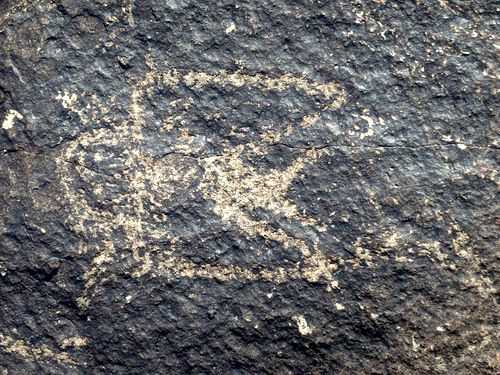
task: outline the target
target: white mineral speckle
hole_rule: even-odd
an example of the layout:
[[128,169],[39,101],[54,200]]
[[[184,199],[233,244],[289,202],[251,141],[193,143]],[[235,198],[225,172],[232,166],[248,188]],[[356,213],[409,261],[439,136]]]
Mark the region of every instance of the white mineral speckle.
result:
[[297,323],[299,331],[302,335],[308,335],[312,333],[312,331],[307,322],[304,316],[294,316],[292,319]]
[[15,118],[16,119],[17,118],[22,119],[23,117],[20,113],[15,110],[11,109],[7,115],[2,125],[2,128],[7,130],[13,128]]

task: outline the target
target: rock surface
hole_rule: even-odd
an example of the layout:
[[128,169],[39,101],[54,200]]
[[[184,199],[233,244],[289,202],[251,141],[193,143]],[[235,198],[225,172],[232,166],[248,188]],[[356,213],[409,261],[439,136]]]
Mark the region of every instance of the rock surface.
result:
[[135,0],[8,0],[0,3],[0,371],[4,374],[500,374],[499,280],[500,175],[498,29],[500,4],[496,1],[255,0],[249,1]]

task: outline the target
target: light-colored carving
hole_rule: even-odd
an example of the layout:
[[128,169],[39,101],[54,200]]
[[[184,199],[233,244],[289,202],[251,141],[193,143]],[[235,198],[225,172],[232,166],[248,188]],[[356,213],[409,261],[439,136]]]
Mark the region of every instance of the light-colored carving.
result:
[[[325,258],[316,241],[289,233],[278,225],[272,225],[265,220],[250,218],[246,212],[261,208],[319,231],[323,224],[316,219],[303,214],[285,197],[290,185],[307,163],[314,163],[322,154],[316,150],[307,150],[284,170],[261,171],[245,163],[246,158],[265,155],[264,143],[279,140],[280,135],[265,131],[259,140],[227,150],[218,156],[201,158],[190,156],[201,148],[200,136],[189,136],[189,125],[176,108],[189,108],[193,98],[181,98],[171,103],[173,113],[163,124],[164,131],[181,130],[171,153],[162,157],[155,157],[144,150],[145,139],[142,130],[147,125],[144,113],[146,109],[145,96],[152,94],[155,87],[186,85],[192,88],[200,88],[210,83],[232,90],[248,87],[281,92],[293,87],[309,95],[322,95],[330,103],[318,109],[318,113],[304,117],[299,126],[311,126],[323,111],[337,108],[345,101],[343,90],[336,83],[320,83],[288,74],[275,78],[222,71],[216,75],[192,71],[182,74],[176,70],[160,71],[148,56],[149,71],[141,80],[133,81],[128,120],[116,123],[108,116],[114,105],[114,97],[105,106],[92,96],[85,104],[83,94],[76,92],[61,92],[55,98],[66,108],[78,116],[83,123],[103,122],[109,125],[96,130],[81,132],[75,140],[64,143],[58,163],[62,182],[67,192],[67,198],[75,213],[67,219],[70,227],[94,244],[92,249],[82,240],[79,251],[95,253],[92,266],[86,273],[86,292],[79,302],[84,306],[90,302],[110,264],[118,260],[117,248],[128,248],[138,265],[133,274],[138,277],[147,273],[165,276],[169,274],[215,278],[222,280],[237,278],[257,279],[280,282],[295,278],[303,278],[316,283],[322,276],[330,283],[335,283],[332,274],[337,265]],[[176,193],[189,191],[197,184],[205,199],[214,201],[214,211],[226,226],[236,225],[247,237],[258,236],[281,243],[286,248],[298,248],[302,254],[304,265],[257,272],[234,266],[196,265],[175,255],[174,251],[159,250],[154,241],[169,241],[173,244],[181,239],[172,236],[167,215],[154,212],[150,207],[160,207]],[[77,188],[77,178],[92,188],[95,199],[89,201]],[[107,162],[105,171],[88,167],[89,156],[97,164]],[[114,165],[118,171],[112,175],[108,172]],[[125,233],[117,244],[118,232]],[[103,203],[99,207],[89,202]],[[207,114],[216,118],[218,113]],[[144,207],[146,201],[153,206]],[[153,251],[156,257],[152,260]]]
[[[21,339],[15,339],[10,336],[4,335],[0,333],[0,350],[4,353],[11,353],[19,355],[29,361],[39,361],[46,359],[54,360],[60,364],[79,364],[72,359],[70,355],[64,351],[57,353],[54,352],[44,344],[39,347],[35,346]],[[62,348],[65,348],[69,346],[81,346],[86,344],[86,339],[76,338],[70,338],[77,340],[72,342],[63,342]]]

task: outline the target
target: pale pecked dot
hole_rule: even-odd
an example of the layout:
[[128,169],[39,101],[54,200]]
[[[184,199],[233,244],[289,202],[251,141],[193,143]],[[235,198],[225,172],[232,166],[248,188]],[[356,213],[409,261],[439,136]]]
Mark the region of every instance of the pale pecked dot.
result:
[[291,318],[297,323],[297,324],[299,331],[302,335],[308,335],[312,333],[312,331],[307,322],[304,316],[295,316]]
[[5,118],[5,119],[2,125],[2,128],[8,130],[12,128],[13,128],[14,122],[16,118],[21,119],[23,119],[23,117],[18,111],[11,109]]
[[234,23],[232,23],[225,29],[225,33],[228,34],[236,30],[236,27]]

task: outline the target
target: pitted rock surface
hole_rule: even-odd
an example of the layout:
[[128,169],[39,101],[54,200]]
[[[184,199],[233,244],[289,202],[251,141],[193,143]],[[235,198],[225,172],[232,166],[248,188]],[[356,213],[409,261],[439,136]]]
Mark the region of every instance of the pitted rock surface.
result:
[[85,0],[7,0],[0,3],[0,366],[1,374],[498,374],[500,370],[499,243],[500,222],[499,165],[500,155],[498,33],[500,3],[493,1],[418,0],[301,1]]

